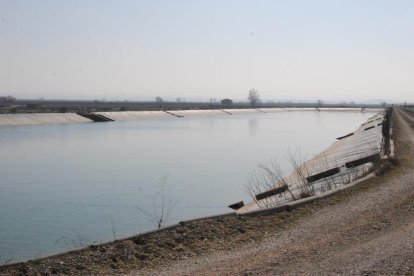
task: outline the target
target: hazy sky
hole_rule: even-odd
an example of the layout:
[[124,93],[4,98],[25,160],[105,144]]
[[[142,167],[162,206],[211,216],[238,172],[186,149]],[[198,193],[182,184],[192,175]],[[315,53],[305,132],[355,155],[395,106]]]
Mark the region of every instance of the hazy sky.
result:
[[376,99],[400,101],[414,101],[414,1],[366,1],[336,0],[318,1],[237,0],[140,1],[66,0],[34,1],[0,0],[0,95],[13,95],[19,98],[49,98],[73,99],[77,98],[102,99],[153,99],[157,95],[169,100],[179,97],[188,99],[231,98],[245,100],[249,89],[257,88],[263,100],[311,100],[315,99],[357,101]]

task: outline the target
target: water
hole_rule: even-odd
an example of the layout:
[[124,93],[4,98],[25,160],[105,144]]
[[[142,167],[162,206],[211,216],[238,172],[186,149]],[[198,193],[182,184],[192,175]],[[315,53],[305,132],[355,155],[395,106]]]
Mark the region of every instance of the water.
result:
[[168,223],[173,224],[181,220],[231,211],[226,206],[240,200],[250,201],[244,187],[249,172],[256,167],[257,163],[276,158],[285,170],[289,171],[286,156],[288,149],[295,150],[299,148],[309,158],[329,146],[337,137],[354,130],[373,113],[352,112],[289,112],[207,116],[122,122],[56,125],[0,127],[0,262],[11,257],[16,261],[52,254],[96,242],[104,242],[114,238],[114,231],[117,238],[155,229],[148,215],[154,214],[153,205],[161,201],[155,196],[160,190],[158,183],[166,176],[165,196],[167,205],[171,202],[173,208]]

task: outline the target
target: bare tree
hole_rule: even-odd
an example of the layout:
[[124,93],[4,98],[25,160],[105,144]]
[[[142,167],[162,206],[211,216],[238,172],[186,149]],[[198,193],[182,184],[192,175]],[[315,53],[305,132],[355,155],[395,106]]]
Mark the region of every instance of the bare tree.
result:
[[156,102],[158,103],[162,103],[163,101],[163,99],[159,96],[158,95],[155,99]]
[[112,230],[113,240],[116,240],[117,239],[116,230],[116,226],[115,221],[113,217],[110,217],[111,226]]
[[260,100],[259,92],[255,89],[250,89],[248,95],[248,101],[250,102],[251,106],[255,106]]
[[160,179],[159,183],[159,188],[158,192],[154,195],[153,202],[153,214],[150,213],[138,206],[135,207],[147,216],[151,221],[158,229],[164,227],[167,222],[172,211],[177,202],[173,202],[172,200],[168,200],[166,193],[166,185],[167,175]]
[[[320,192],[324,192],[326,190],[331,190],[337,187],[337,184],[334,176],[328,176],[322,179],[324,181],[321,188],[320,187]],[[327,171],[331,169],[332,169],[332,167],[338,168],[339,167],[336,160],[329,161],[326,155],[327,154],[323,154],[321,158],[321,162],[320,167],[321,165],[322,170]]]
[[318,99],[316,103],[316,107],[319,108],[323,106],[324,105],[324,101],[320,99]]
[[[247,192],[260,208],[268,208],[276,206],[285,201],[289,200],[289,196],[285,193],[289,193],[291,199],[296,200],[293,194],[288,188],[280,193],[272,193],[275,189],[283,187],[288,187],[288,184],[285,179],[285,175],[283,171],[280,167],[276,160],[272,159],[265,163],[258,164],[257,169],[253,171],[249,174],[245,188]],[[268,193],[268,195],[258,200],[258,195],[262,194],[264,193]]]
[[300,193],[299,197],[302,198],[309,197],[315,195],[315,192],[312,185],[308,182],[309,171],[305,161],[306,159],[302,154],[299,148],[298,150],[297,148],[296,152],[292,153],[291,151],[288,151],[288,158],[289,162],[293,169],[297,180],[298,186],[299,184]]

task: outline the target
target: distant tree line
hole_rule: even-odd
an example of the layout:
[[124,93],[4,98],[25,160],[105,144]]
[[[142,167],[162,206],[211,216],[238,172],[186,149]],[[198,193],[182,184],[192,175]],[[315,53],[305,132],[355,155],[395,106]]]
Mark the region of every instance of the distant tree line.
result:
[[0,104],[10,104],[15,102],[16,100],[16,98],[12,96],[0,96]]

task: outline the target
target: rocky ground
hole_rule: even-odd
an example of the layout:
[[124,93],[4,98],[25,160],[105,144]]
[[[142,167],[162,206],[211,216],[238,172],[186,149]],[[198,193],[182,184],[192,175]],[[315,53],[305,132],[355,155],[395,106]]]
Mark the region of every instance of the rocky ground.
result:
[[0,275],[42,275],[55,274],[98,275],[128,274],[132,275],[151,274],[185,275],[204,274],[323,274],[399,274],[414,275],[414,116],[397,111],[394,116],[397,166],[392,165],[389,171],[357,186],[311,205],[288,212],[265,216],[249,217],[231,217],[211,219],[184,224],[163,231],[97,246],[91,246],[83,250],[19,264],[0,267]]

